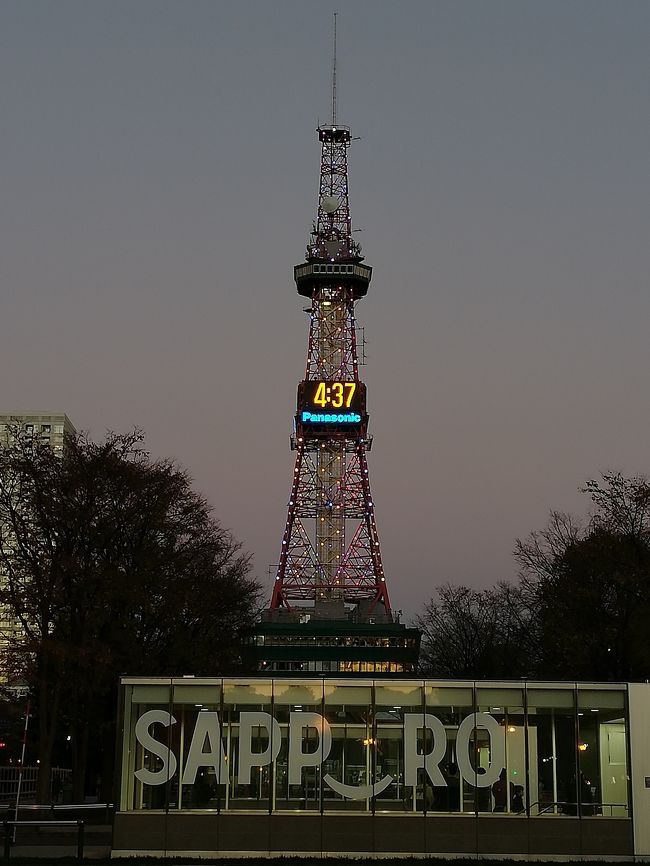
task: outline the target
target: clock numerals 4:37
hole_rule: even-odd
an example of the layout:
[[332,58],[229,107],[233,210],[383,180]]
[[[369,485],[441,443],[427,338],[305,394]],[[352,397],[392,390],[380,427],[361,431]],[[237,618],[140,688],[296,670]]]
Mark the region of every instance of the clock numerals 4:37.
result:
[[319,382],[313,400],[314,404],[319,405],[324,408],[327,406],[334,408],[350,408],[356,388],[356,382],[333,382],[331,383]]

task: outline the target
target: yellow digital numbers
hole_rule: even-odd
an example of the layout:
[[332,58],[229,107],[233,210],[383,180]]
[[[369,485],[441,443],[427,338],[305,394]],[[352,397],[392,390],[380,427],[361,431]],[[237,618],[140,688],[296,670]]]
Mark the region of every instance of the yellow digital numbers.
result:
[[343,408],[350,408],[356,388],[356,382],[334,382],[330,383],[324,382],[318,382],[313,399],[313,403],[324,408],[328,406],[335,409]]
[[325,382],[320,382],[317,387],[313,402],[318,405],[322,406],[324,408],[327,404],[326,391]]
[[331,387],[331,391],[333,392],[334,396],[331,401],[332,407],[335,408],[341,408],[343,405],[343,396],[344,388],[342,383],[338,382],[334,382]]

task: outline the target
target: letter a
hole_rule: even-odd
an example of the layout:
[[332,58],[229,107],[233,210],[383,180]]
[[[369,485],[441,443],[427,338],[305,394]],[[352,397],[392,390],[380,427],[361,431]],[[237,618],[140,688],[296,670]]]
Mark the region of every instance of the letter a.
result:
[[[221,735],[219,719],[216,712],[200,711],[198,716],[188,754],[187,761],[182,778],[182,784],[194,784],[199,767],[213,767],[218,784],[226,784],[228,777],[227,768]],[[207,738],[208,751],[203,751]]]

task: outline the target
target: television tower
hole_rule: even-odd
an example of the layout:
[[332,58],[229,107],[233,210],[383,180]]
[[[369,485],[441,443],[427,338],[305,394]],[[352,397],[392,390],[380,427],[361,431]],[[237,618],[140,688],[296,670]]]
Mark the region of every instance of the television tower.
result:
[[347,152],[352,138],[348,127],[336,123],[336,21],[335,17],[332,77],[332,123],[318,126],[321,155],[317,218],[307,247],[306,262],[293,268],[298,294],[309,299],[310,326],[305,377],[299,385],[294,435],[290,438],[296,457],[286,523],[270,609],[313,603],[319,609],[350,604],[363,608],[366,614],[389,619],[391,612],[370,488],[367,453],[371,446],[366,407],[366,387],[359,377],[358,328],[355,317],[355,305],[367,292],[373,270],[363,262],[359,244],[353,238],[349,201]]
[[335,15],[331,123],[317,126],[321,152],[317,216],[308,242],[305,261],[293,269],[298,294],[309,301],[309,333],[305,373],[297,388],[297,402],[291,445],[296,454],[286,520],[270,606],[251,637],[251,655],[260,670],[371,672],[387,673],[413,670],[417,662],[420,633],[405,627],[391,610],[370,486],[367,453],[371,449],[365,384],[360,377],[359,342],[355,306],[367,293],[372,274],[353,235],[350,213],[347,157],[351,139],[350,129],[337,121],[336,19]]

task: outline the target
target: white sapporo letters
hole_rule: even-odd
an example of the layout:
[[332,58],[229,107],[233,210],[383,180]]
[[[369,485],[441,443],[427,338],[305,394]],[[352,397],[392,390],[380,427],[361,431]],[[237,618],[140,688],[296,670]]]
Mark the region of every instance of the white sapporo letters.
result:
[[[488,787],[498,780],[501,769],[505,766],[505,744],[501,727],[494,717],[486,713],[477,713],[468,716],[462,721],[458,728],[456,744],[457,752],[457,762],[461,776],[467,781],[479,788]],[[479,774],[474,771],[469,759],[470,740],[475,728],[486,729],[490,738],[490,748],[491,762],[485,773]]]
[[[480,711],[466,716],[458,727],[455,746],[456,760],[461,777],[471,785],[481,788],[489,787],[498,779],[505,762],[505,745],[502,728],[493,716]],[[433,785],[444,787],[447,782],[440,768],[447,749],[447,733],[441,720],[429,713],[404,713],[404,782],[406,786],[417,786],[419,770],[424,770]],[[329,757],[332,745],[332,731],[327,720],[316,712],[290,712],[288,731],[288,782],[292,785],[301,785],[303,768],[318,767]],[[276,719],[266,712],[242,712],[239,717],[238,785],[250,785],[252,769],[270,765],[278,758],[282,744],[282,730]],[[182,785],[194,785],[200,767],[212,768],[219,785],[228,781],[228,767],[218,713],[203,710],[198,714],[182,776]],[[164,710],[149,710],[138,719],[135,726],[135,735],[142,748],[160,760],[162,766],[156,770],[142,768],[135,771],[135,776],[143,785],[160,785],[173,778],[179,764],[174,752],[153,736],[150,729],[155,723],[168,727],[176,723],[176,719]],[[322,780],[336,792],[349,799],[362,799],[377,795],[393,782],[392,776],[387,775],[372,784],[354,786],[343,783],[326,774]],[[490,765],[476,772],[469,755],[475,748],[471,741],[476,729],[486,730],[490,743]],[[268,742],[260,751],[253,751],[253,738],[261,737]],[[304,749],[305,740],[313,742],[313,731],[316,731],[316,748]]]
[[[202,767],[212,767],[219,783],[225,782],[228,777],[227,767],[221,734],[220,724],[217,713],[205,711],[198,714],[195,728],[182,778],[182,785],[194,784],[198,770]],[[207,742],[207,752],[205,749]]]
[[173,752],[164,744],[153,738],[148,730],[152,724],[159,723],[167,727],[176,723],[176,719],[167,712],[162,710],[151,710],[144,713],[138,720],[135,727],[136,738],[143,748],[151,753],[161,760],[162,766],[157,772],[142,768],[135,772],[136,778],[144,784],[151,785],[163,784],[173,777],[177,768],[177,760]]
[[[300,785],[302,780],[302,768],[307,767],[313,767],[320,766],[327,758],[330,752],[332,743],[332,736],[329,724],[321,715],[313,712],[291,712],[289,726],[289,784]],[[309,728],[317,730],[319,740],[317,748],[312,752],[307,753],[303,751],[303,731],[307,732]]]
[[[404,781],[407,786],[417,785],[417,768],[424,768],[434,786],[447,786],[439,766],[446,753],[447,738],[444,726],[438,717],[428,714],[406,714],[404,721]],[[418,733],[423,730],[433,732],[433,749],[428,753],[423,753],[418,755]],[[423,744],[427,742],[427,736],[422,737]]]
[[[269,714],[265,712],[240,712],[239,741],[239,763],[238,784],[251,784],[251,768],[256,767],[261,767],[269,764],[276,759],[280,751],[282,740],[281,730],[277,721]],[[268,745],[262,752],[252,752],[252,735],[255,728],[264,728],[268,739]]]

